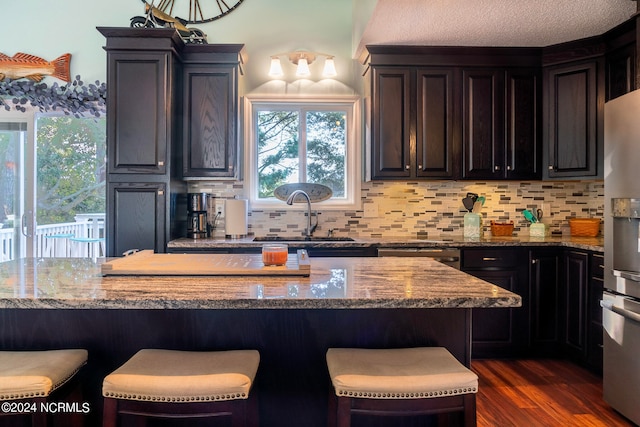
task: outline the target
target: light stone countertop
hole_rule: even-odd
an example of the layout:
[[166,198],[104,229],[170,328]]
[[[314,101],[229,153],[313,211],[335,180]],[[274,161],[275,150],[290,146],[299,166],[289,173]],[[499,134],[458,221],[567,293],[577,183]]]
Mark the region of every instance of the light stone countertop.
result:
[[72,258],[66,259],[44,258],[40,259],[30,258],[0,263],[0,308],[91,309],[349,309],[372,308],[457,308],[518,307],[522,302],[521,297],[504,289],[427,258],[380,258],[372,257],[312,258],[310,277],[237,276],[101,276],[100,266],[89,259]]
[[[551,247],[556,246],[600,252],[604,252],[604,240],[602,236],[592,237],[557,236],[537,237],[531,237],[527,234],[505,237],[498,237],[466,238],[461,235],[447,234],[443,235],[430,235],[424,238],[391,237],[369,238],[356,238],[352,241],[328,241],[318,240],[309,242],[301,241],[286,241],[291,248],[317,247],[322,248],[386,248],[390,247],[397,248],[403,247],[420,248],[442,248],[453,247],[457,248],[522,246],[531,247]],[[221,236],[212,238],[196,239],[182,238],[170,241],[167,246],[170,250],[175,251],[182,249],[195,250],[241,248],[259,247],[266,242],[262,241],[254,241],[254,236],[237,239],[226,239]]]

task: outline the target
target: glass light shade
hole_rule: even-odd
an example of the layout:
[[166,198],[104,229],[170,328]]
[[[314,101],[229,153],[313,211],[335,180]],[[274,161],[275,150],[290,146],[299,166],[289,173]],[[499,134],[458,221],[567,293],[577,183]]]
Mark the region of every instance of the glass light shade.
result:
[[333,57],[328,57],[325,61],[323,72],[323,76],[326,77],[333,77],[337,75],[337,74]]
[[274,77],[279,77],[283,76],[283,72],[280,60],[278,57],[272,57],[271,59],[271,63],[269,72],[269,76]]
[[310,71],[308,63],[306,58],[302,57],[298,60],[296,75],[301,77],[304,76],[308,76],[310,75]]

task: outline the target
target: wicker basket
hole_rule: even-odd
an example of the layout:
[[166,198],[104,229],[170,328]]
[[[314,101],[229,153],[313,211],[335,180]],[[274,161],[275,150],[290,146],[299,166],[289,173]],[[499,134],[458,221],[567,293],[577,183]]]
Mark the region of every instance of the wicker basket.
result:
[[571,236],[586,237],[596,237],[600,232],[600,226],[601,220],[597,218],[571,218],[569,220],[570,230]]
[[491,220],[491,232],[492,236],[512,236],[514,225],[512,220],[508,223],[498,223]]

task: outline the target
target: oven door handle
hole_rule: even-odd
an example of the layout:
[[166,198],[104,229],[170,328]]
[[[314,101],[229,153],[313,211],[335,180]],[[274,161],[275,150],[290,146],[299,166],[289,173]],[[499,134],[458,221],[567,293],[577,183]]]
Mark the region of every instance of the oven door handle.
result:
[[617,306],[613,304],[613,303],[609,301],[601,300],[600,304],[602,308],[609,310],[626,318],[627,319],[640,323],[640,314],[634,312]]

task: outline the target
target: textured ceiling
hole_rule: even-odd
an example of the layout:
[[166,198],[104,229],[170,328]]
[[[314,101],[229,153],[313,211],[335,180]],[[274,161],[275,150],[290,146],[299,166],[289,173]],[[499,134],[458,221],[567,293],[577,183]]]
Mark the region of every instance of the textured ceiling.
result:
[[632,0],[379,0],[363,33],[358,50],[368,44],[444,45],[453,46],[527,46],[540,47],[601,34],[630,18],[636,11],[636,2]]

